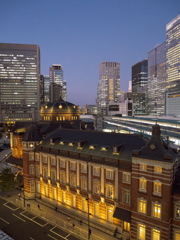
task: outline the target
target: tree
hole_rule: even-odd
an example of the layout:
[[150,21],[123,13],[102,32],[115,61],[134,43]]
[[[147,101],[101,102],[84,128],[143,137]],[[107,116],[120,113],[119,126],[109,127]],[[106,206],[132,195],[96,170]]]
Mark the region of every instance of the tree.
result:
[[3,191],[7,191],[12,189],[13,188],[15,184],[14,179],[15,175],[12,173],[11,169],[7,167],[7,168],[2,169],[0,176],[0,187]]

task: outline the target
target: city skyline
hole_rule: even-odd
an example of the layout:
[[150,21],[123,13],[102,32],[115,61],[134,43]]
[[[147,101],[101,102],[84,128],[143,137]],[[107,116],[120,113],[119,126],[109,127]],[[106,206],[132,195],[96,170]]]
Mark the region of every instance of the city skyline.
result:
[[1,3],[1,7],[2,11],[0,24],[1,34],[1,43],[39,44],[41,55],[41,74],[45,75],[49,75],[49,67],[53,64],[61,64],[64,71],[64,80],[67,81],[67,100],[81,106],[85,104],[94,104],[97,96],[97,89],[99,76],[98,71],[99,64],[103,61],[114,62],[120,62],[121,66],[121,71],[120,75],[121,81],[121,91],[127,91],[129,82],[131,79],[131,67],[138,62],[146,58],[149,52],[166,40],[166,25],[179,14],[180,1],[153,1],[146,3],[141,0],[135,3],[134,1],[125,2],[113,0],[114,1],[100,1],[96,2],[90,1],[53,1],[53,5],[50,1],[43,2],[39,0],[38,4],[34,0],[30,2],[26,2],[20,1],[16,2],[11,1]]

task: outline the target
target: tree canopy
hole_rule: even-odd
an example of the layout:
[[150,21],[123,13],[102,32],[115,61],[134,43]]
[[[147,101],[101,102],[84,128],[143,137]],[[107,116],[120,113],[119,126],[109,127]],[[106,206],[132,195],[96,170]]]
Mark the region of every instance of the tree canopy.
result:
[[11,169],[7,167],[7,168],[2,169],[1,173],[0,174],[0,187],[3,191],[7,191],[11,190],[14,186],[15,184],[14,179],[15,175],[13,174]]

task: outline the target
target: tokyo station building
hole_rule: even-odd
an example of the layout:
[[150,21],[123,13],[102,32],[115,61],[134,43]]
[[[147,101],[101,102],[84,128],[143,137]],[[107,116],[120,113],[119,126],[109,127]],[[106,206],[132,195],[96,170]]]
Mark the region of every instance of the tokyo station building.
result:
[[[180,240],[180,172],[178,167],[179,155],[177,149],[173,149],[168,142],[164,142],[161,137],[160,126],[156,124],[152,127],[152,135],[150,139],[145,139],[141,134],[125,134],[109,133],[86,130],[82,130],[82,124],[79,123],[78,107],[62,100],[56,103],[56,111],[53,110],[55,105],[51,104],[44,106],[45,111],[40,113],[43,121],[39,123],[30,124],[22,129],[23,123],[15,125],[11,133],[11,138],[12,158],[22,160],[24,184],[25,199],[39,199],[59,209],[66,209],[69,216],[75,216],[85,222],[89,213],[90,215],[90,223],[93,227],[100,226],[102,231],[108,228],[109,233],[113,235],[116,231],[116,236],[123,239],[156,240]],[[49,107],[49,113],[54,111],[56,116],[54,121],[46,122],[50,118],[45,118],[44,113],[46,114]],[[69,114],[68,125],[66,124],[66,118],[60,117],[61,111],[66,105],[67,108],[66,113]],[[70,114],[77,117],[70,118]],[[65,112],[63,109],[62,115],[65,116]],[[73,111],[77,108],[77,112]],[[76,128],[73,126],[81,126]]]

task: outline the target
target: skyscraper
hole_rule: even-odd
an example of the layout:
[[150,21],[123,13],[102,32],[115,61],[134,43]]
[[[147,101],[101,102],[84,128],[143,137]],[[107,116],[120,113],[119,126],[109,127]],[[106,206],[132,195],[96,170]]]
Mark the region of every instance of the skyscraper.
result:
[[166,45],[167,53],[166,51],[167,66],[167,70],[166,87],[167,91],[166,96],[166,115],[180,117],[180,15],[179,15],[166,25]]
[[118,62],[101,62],[99,66],[99,79],[97,91],[97,101],[98,113],[105,115],[107,114],[107,109],[109,102],[117,102],[120,100],[118,99],[120,92],[120,63]]
[[165,115],[165,100],[166,80],[166,42],[165,42],[160,45],[148,53],[148,111],[149,115],[161,116],[159,115]]
[[0,121],[2,122],[6,121],[29,120],[37,120],[39,112],[40,104],[40,51],[38,45],[22,44],[0,43]]
[[147,85],[148,81],[148,61],[149,60],[145,59],[140,62],[139,62],[132,66],[132,92],[137,92],[137,88],[139,87],[143,87],[143,86]]
[[44,100],[45,102],[49,102],[50,100],[49,92],[50,84],[50,79],[49,75],[43,75],[44,77]]
[[66,82],[63,79],[63,70],[61,65],[57,64],[53,64],[52,67],[50,67],[50,100],[52,102],[57,101],[59,99],[60,95],[65,102],[67,98]]

